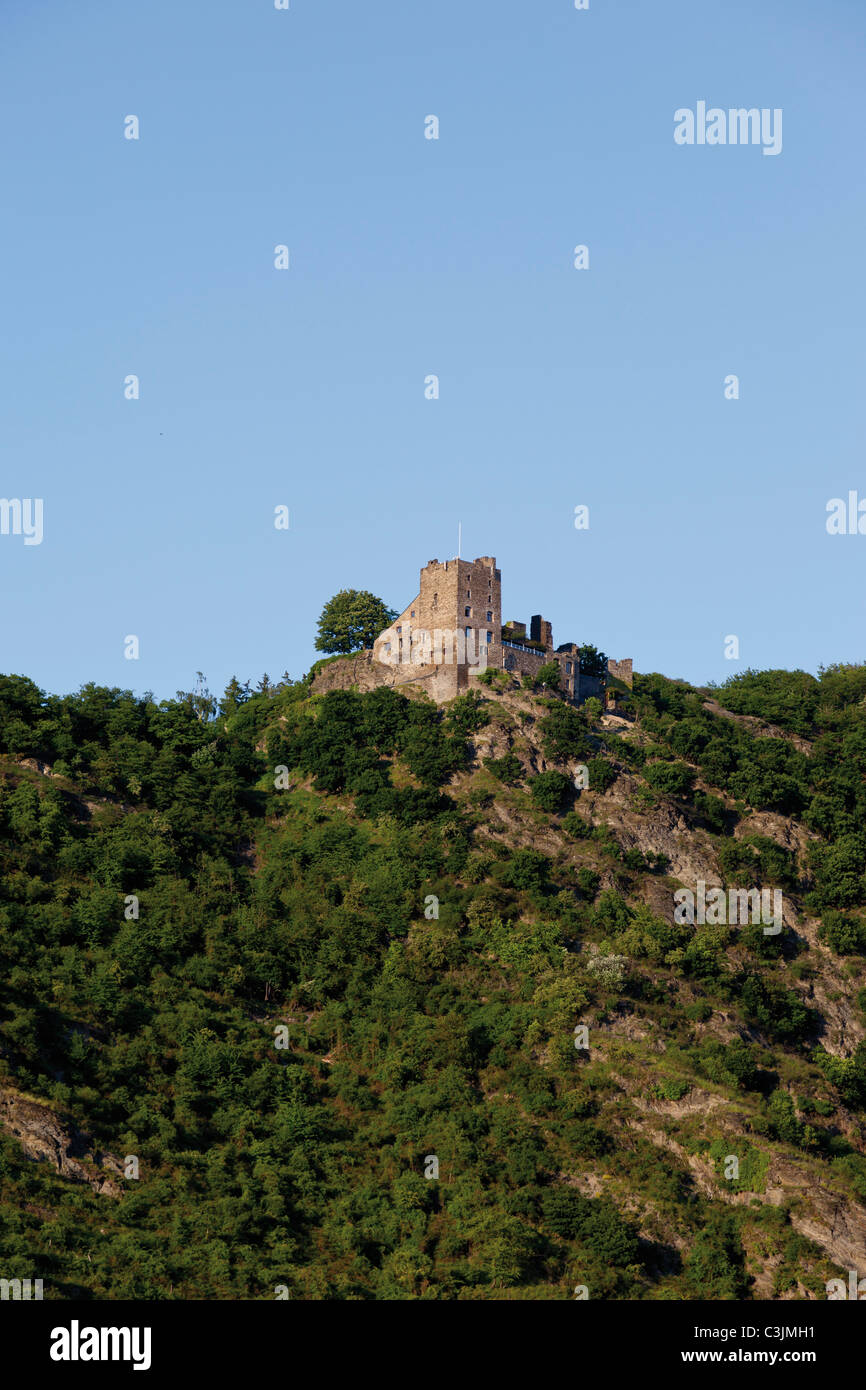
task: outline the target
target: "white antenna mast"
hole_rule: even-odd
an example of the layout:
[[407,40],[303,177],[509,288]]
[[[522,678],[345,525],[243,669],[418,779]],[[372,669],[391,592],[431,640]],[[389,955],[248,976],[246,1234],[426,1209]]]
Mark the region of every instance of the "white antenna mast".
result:
[[462,524],[460,521],[458,524],[458,559],[461,558],[462,546]]

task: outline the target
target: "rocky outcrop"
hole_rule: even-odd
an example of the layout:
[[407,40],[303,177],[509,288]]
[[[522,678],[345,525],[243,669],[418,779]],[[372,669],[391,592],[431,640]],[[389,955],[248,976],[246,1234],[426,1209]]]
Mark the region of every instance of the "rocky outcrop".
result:
[[315,673],[311,686],[312,694],[322,694],[331,690],[356,688],[361,693],[383,686],[402,689],[405,694],[423,690],[438,702],[455,696],[453,666],[386,665],[374,659],[372,648],[324,664]]
[[[856,1269],[860,1278],[866,1274],[866,1208],[832,1191],[815,1179],[814,1166],[797,1158],[772,1154],[764,1192],[727,1192],[719,1184],[712,1164],[690,1153],[669,1134],[642,1120],[632,1119],[626,1123],[657,1145],[676,1155],[688,1168],[699,1189],[708,1197],[735,1205],[747,1205],[755,1201],[777,1206],[790,1204],[790,1221],[795,1230],[812,1241],[836,1264],[845,1269]],[[642,1110],[649,1109],[632,1096],[632,1101]]]
[[48,1106],[8,1088],[0,1088],[0,1126],[17,1140],[30,1160],[49,1162],[60,1175],[73,1181],[86,1183],[98,1194],[116,1197],[121,1194],[121,1184],[114,1179],[123,1179],[123,1169],[119,1160],[113,1155],[92,1150],[88,1139]]

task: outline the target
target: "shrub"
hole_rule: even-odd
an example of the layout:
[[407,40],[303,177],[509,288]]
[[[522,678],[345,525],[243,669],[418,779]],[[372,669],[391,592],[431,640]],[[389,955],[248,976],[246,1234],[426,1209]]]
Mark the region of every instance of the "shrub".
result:
[[587,763],[589,774],[589,786],[593,791],[604,792],[616,779],[617,774],[615,768],[605,758],[593,758]]
[[728,1045],[713,1039],[708,1040],[692,1054],[699,1071],[710,1080],[719,1084],[747,1090],[756,1088],[759,1075],[752,1048],[743,1039],[735,1038]]
[[563,829],[574,839],[583,839],[588,838],[591,834],[591,826],[580,815],[573,811],[569,811],[563,818],[561,824]]
[[815,888],[808,901],[820,911],[824,908],[847,908],[863,900],[864,892],[864,869],[866,865],[866,837],[860,834],[840,835],[832,844],[814,844],[810,846],[809,857],[810,866],[815,880]]
[[628,959],[624,955],[595,955],[588,961],[588,969],[603,987],[615,990],[622,988],[627,977]]
[[554,813],[561,809],[571,788],[571,783],[566,775],[554,770],[539,773],[529,782],[533,802],[543,810]]
[[706,1022],[711,1018],[713,1010],[709,1004],[702,1000],[698,1000],[688,1005],[685,1010],[686,1017],[697,1022]]
[[477,692],[472,691],[454,699],[449,706],[447,716],[448,723],[458,732],[465,735],[478,730],[488,724],[490,719],[489,709]]
[[649,764],[644,771],[645,777],[652,787],[668,795],[684,795],[691,789],[694,779],[694,775],[691,769],[684,764],[680,763],[657,762]]
[[744,1297],[748,1286],[745,1270],[745,1255],[734,1218],[730,1214],[711,1211],[708,1215],[707,1224],[697,1235],[685,1262],[686,1283],[691,1286],[699,1298],[717,1300],[738,1300]]
[[624,866],[631,871],[649,870],[650,866],[647,860],[641,851],[637,848],[632,848],[623,852],[622,859]]
[[799,1145],[803,1142],[803,1124],[797,1119],[793,1100],[787,1092],[777,1089],[771,1095],[768,1104],[768,1113],[774,1135],[784,1142]]
[[494,684],[502,686],[509,682],[509,674],[501,668],[492,667],[488,667],[475,677],[479,683],[491,688]]
[[860,1042],[852,1057],[840,1058],[828,1053],[821,1047],[816,1048],[813,1054],[813,1060],[827,1080],[833,1085],[846,1105],[859,1110],[866,1110],[866,1044]]
[[629,926],[632,914],[623,897],[613,889],[606,889],[601,895],[595,909],[594,916],[596,924],[609,932],[619,931]]
[[499,780],[508,785],[513,785],[519,782],[523,775],[523,767],[518,757],[511,751],[499,758],[491,757],[484,758],[484,764]]
[[542,1199],[542,1213],[545,1224],[558,1235],[567,1240],[576,1240],[591,1254],[604,1262],[622,1268],[637,1262],[639,1248],[636,1230],[621,1217],[609,1199],[602,1197],[590,1199],[571,1188],[557,1185],[545,1193]]
[[866,1202],[866,1157],[859,1153],[855,1153],[833,1158],[832,1163],[833,1169],[843,1174],[851,1184],[856,1194],[862,1201]]
[[581,1157],[594,1158],[610,1152],[615,1148],[611,1137],[595,1123],[585,1119],[575,1119],[564,1124],[562,1132],[570,1153]]
[[552,759],[563,760],[572,758],[584,760],[591,752],[585,720],[571,704],[556,704],[539,722],[538,727],[545,756]]
[[594,899],[597,893],[600,882],[600,877],[595,871],[586,866],[582,866],[578,869],[577,876],[577,884],[582,894],[588,898]]
[[724,802],[719,798],[708,793],[699,792],[694,793],[693,804],[709,828],[713,831],[720,834],[724,832],[727,826],[728,812]]
[[838,911],[828,910],[824,913],[818,936],[829,945],[838,955],[866,954],[866,924],[860,919],[850,918]]
[[518,890],[543,890],[548,880],[550,865],[548,858],[539,852],[531,849],[522,849],[515,852],[505,866],[502,876],[506,885]]
[[561,669],[558,662],[552,661],[542,666],[536,674],[534,682],[537,686],[555,690],[559,688],[562,675]]
[[758,975],[750,974],[741,980],[740,996],[745,1013],[766,1032],[782,1040],[802,1040],[814,1031],[816,1020],[814,1015],[802,1002],[798,995]]
[[661,1099],[671,1101],[678,1101],[684,1097],[691,1088],[690,1083],[680,1080],[668,1079],[649,1088],[651,1093]]

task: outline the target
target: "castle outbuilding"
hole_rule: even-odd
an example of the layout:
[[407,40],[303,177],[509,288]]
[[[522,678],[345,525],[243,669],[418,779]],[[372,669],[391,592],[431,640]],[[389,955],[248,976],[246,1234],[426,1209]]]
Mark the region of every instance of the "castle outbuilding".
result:
[[[422,687],[440,704],[469,689],[479,674],[488,668],[501,669],[517,677],[537,675],[542,667],[554,661],[560,668],[560,691],[577,704],[591,695],[603,696],[608,679],[580,672],[579,647],[571,641],[554,649],[552,625],[540,613],[531,617],[528,638],[524,622],[501,622],[501,575],[492,556],[482,556],[473,561],[457,558],[443,562],[433,559],[420,572],[419,592],[387,629],[378,636],[371,651],[327,665],[316,678],[316,690],[354,683],[361,688],[410,684]],[[608,675],[630,688],[632,684],[632,661],[608,661]]]

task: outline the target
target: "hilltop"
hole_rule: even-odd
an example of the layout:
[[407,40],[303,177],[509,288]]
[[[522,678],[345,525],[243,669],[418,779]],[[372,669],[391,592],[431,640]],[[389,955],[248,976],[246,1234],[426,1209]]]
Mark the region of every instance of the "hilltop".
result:
[[[866,833],[866,666],[835,667],[821,673],[748,671],[716,689],[639,673],[612,716],[497,674],[439,706],[417,690],[316,690],[321,665],[304,680],[252,692],[233,681],[218,709],[200,693],[162,702],[89,685],[72,697],[46,696],[24,677],[0,677],[0,1174],[0,1242],[5,1277],[42,1278],[50,1298],[266,1298],[282,1285],[292,1298],[572,1299],[579,1284],[597,1299],[824,1298],[827,1279],[866,1271]],[[783,929],[677,921],[675,892],[698,884],[782,889]]]

